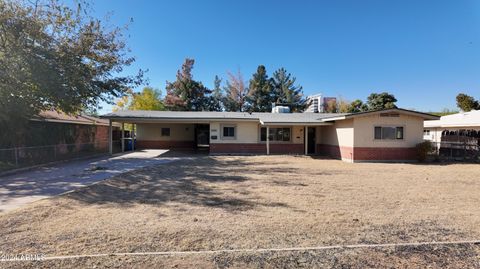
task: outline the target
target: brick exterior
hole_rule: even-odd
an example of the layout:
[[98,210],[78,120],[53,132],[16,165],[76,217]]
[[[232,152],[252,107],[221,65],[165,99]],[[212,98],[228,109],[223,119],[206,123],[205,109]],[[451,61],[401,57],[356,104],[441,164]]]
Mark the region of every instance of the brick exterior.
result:
[[317,144],[317,154],[320,155],[329,156],[333,158],[341,159],[346,160],[352,160],[353,156],[353,147],[341,146],[330,145],[324,144]]
[[416,159],[416,152],[415,148],[384,148],[362,147],[350,147],[329,145],[321,144],[317,144],[317,153],[320,155],[324,155],[340,159],[347,160],[360,161],[411,161]]
[[383,148],[361,147],[354,147],[354,161],[373,161],[377,160],[388,161],[406,160],[407,161],[416,160],[416,148]]
[[[108,130],[109,132],[109,127],[107,126],[98,126],[96,127],[96,131],[95,140],[98,141],[108,141],[109,137]],[[118,130],[117,131],[118,133]]]
[[159,149],[192,149],[196,146],[194,141],[168,141],[148,140],[137,140],[135,145],[137,149],[138,148]]
[[304,144],[270,144],[270,154],[284,154],[301,155],[305,153],[305,148]]
[[210,153],[213,154],[232,154],[236,153],[243,154],[266,154],[266,148],[265,144],[251,143],[211,143],[210,146]]
[[[266,143],[211,143],[210,146],[210,153],[215,154],[266,154]],[[304,144],[270,144],[270,154],[304,154]]]

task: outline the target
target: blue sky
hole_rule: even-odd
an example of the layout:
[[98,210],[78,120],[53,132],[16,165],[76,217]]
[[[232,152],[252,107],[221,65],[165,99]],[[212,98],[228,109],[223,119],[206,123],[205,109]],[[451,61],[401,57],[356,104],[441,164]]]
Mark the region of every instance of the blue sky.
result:
[[[364,99],[372,92],[389,91],[397,97],[399,106],[426,111],[436,111],[446,108],[455,108],[455,97],[458,92],[464,92],[480,99],[480,1],[475,0],[443,1],[292,1],[256,1],[252,0],[232,1],[151,1],[104,0],[93,3],[94,15],[101,18],[110,12],[112,24],[122,25],[127,23],[133,18],[127,41],[137,62],[125,72],[132,72],[139,68],[150,70],[147,74],[151,86],[164,90],[166,80],[173,80],[185,57],[195,58],[194,77],[211,88],[215,74],[225,78],[227,71],[236,72],[239,68],[247,81],[260,63],[265,65],[270,74],[277,68],[284,67],[295,76],[306,94],[322,93],[328,96],[341,96],[347,100]],[[112,108],[108,105],[100,112],[107,112]]]

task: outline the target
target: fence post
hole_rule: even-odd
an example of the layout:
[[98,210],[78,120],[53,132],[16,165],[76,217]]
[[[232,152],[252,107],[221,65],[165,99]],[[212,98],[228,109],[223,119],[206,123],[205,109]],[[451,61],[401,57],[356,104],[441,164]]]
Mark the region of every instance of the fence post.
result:
[[18,154],[17,147],[15,147],[14,150],[15,162],[15,166],[18,167]]

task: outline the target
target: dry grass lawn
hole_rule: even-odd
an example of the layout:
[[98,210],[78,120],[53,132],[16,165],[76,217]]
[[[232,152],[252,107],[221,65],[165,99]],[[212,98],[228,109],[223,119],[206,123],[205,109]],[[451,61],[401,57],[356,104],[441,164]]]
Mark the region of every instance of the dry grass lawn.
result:
[[[5,254],[42,253],[49,255],[90,254],[96,253],[268,248],[324,246],[342,244],[364,244],[467,240],[480,239],[480,165],[471,164],[429,165],[405,164],[352,164],[339,161],[286,156],[220,157],[199,156],[124,174],[88,187],[50,199],[39,201],[21,209],[0,215],[0,252]],[[0,267],[81,268],[89,267],[126,268],[132,267],[263,268],[327,267],[340,268],[391,267],[397,268],[480,267],[480,245],[452,245],[445,246],[396,247],[372,249],[348,249],[172,256],[149,256],[88,258],[24,263],[0,262]]]

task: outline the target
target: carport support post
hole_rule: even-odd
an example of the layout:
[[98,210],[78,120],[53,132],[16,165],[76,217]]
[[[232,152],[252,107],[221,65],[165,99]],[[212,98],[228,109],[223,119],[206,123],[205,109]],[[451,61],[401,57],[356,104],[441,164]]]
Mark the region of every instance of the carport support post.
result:
[[135,131],[137,130],[135,130],[136,124],[132,124],[132,132],[131,136],[132,142],[132,151],[135,151],[135,139],[136,135]]
[[305,155],[308,155],[308,126],[305,126],[304,131],[304,137]]
[[124,135],[124,124],[122,121],[121,128],[121,149],[123,153],[125,150]]
[[269,140],[269,126],[267,126],[266,129],[266,145],[267,155],[270,155],[270,151]]
[[108,130],[109,134],[109,154],[113,155],[113,135],[112,130],[113,132],[112,127],[112,121],[113,120],[109,119],[109,132]]

